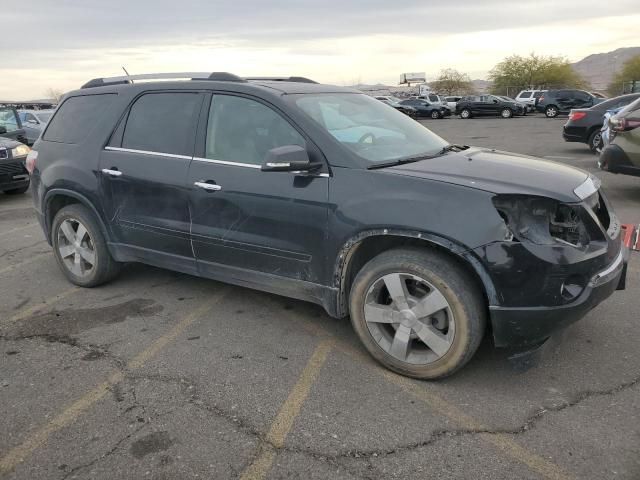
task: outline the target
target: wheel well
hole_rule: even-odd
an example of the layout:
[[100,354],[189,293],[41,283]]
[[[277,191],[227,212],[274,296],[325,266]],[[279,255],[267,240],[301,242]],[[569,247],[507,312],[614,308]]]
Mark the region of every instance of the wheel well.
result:
[[414,247],[436,250],[443,253],[465,270],[485,299],[485,305],[489,304],[486,288],[475,269],[463,258],[444,247],[428,240],[406,236],[394,235],[375,235],[363,239],[351,248],[347,256],[340,287],[341,295],[340,307],[344,313],[348,315],[348,299],[353,281],[358,273],[366,263],[378,255],[393,248]]
[[81,202],[76,198],[68,195],[62,194],[57,194],[48,201],[46,208],[46,218],[47,234],[49,237],[51,226],[56,214],[63,208],[69,205],[74,204],[80,204]]

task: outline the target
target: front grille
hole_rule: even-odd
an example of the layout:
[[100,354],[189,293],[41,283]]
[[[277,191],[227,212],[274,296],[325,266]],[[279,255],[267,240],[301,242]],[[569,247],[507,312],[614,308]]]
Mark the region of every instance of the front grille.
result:
[[0,163],[0,175],[7,175],[24,174],[28,173],[25,168],[22,162],[14,162],[10,163]]

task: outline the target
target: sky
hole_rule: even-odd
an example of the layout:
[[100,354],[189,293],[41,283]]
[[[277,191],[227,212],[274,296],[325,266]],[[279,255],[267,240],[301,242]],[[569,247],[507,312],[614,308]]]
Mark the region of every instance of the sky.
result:
[[494,65],[508,55],[534,53],[562,56],[574,62],[590,54],[610,51],[622,47],[640,46],[640,0],[616,0],[611,6],[601,0],[313,0],[181,0],[31,0],[20,9],[13,0],[0,0],[5,39],[16,39],[0,46],[0,100],[45,98],[49,89],[65,91],[77,88],[91,78],[122,75],[122,65],[132,74],[189,71],[227,71],[243,76],[302,75],[321,82],[341,85],[382,83],[394,85],[402,72],[425,72],[428,79],[435,79],[442,68],[453,68],[469,74],[473,78],[484,78]]

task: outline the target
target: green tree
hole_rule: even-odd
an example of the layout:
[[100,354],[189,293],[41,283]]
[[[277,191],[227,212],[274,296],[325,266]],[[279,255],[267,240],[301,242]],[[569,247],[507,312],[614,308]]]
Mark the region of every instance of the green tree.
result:
[[614,96],[624,93],[623,89],[624,83],[635,80],[640,82],[640,54],[631,58],[624,63],[620,71],[615,74],[608,88],[608,93]]
[[448,69],[443,69],[436,80],[430,83],[431,88],[440,94],[449,95],[458,94],[462,95],[474,92],[473,91],[473,85],[469,76],[449,67]]
[[515,96],[519,90],[531,88],[586,88],[586,83],[572,67],[570,63],[564,57],[540,56],[533,53],[526,57],[515,55],[507,57],[493,68],[489,74],[489,78],[492,83],[490,90],[494,93]]

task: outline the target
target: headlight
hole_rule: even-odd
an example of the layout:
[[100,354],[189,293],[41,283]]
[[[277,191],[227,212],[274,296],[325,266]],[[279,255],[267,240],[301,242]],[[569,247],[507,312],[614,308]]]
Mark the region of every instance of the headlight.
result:
[[513,195],[499,195],[493,198],[494,205],[515,239],[522,242],[529,242],[539,245],[547,245],[562,244],[578,248],[585,248],[591,240],[580,215],[582,207],[578,205],[564,204],[548,198]]
[[26,145],[19,145],[11,150],[12,156],[14,158],[28,155],[31,149]]

